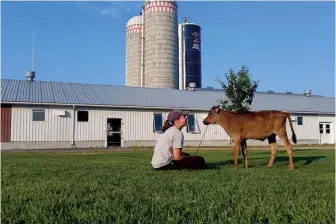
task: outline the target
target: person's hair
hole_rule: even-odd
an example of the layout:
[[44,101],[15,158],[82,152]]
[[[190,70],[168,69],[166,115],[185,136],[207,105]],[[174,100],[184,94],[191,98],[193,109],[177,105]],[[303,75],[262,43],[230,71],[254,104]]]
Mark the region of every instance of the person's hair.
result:
[[162,128],[162,131],[163,133],[168,129],[173,126],[173,123],[168,120],[166,120]]

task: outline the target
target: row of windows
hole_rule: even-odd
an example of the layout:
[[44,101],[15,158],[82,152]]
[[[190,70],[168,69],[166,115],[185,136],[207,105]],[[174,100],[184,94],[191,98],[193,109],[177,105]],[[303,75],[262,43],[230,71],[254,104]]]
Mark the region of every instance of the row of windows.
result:
[[[33,112],[33,121],[45,121],[45,110],[38,109],[34,109]],[[82,122],[88,122],[89,118],[89,114],[88,111],[77,111],[77,121]]]
[[[154,113],[153,124],[153,131],[156,132],[161,132],[163,127],[164,123],[163,115],[159,113]],[[196,125],[195,114],[189,114],[187,118],[187,132],[195,132],[196,130]]]
[[[160,113],[154,113],[154,117],[153,124],[154,132],[161,132],[164,122],[163,115]],[[195,128],[196,124],[195,119],[195,114],[190,114],[188,115],[187,124],[187,131],[190,132],[195,132]],[[45,121],[45,110],[38,109],[34,109],[33,112],[33,121]],[[82,122],[88,122],[89,118],[89,112],[87,111],[77,111],[77,121]],[[297,125],[303,125],[303,117],[297,117]]]

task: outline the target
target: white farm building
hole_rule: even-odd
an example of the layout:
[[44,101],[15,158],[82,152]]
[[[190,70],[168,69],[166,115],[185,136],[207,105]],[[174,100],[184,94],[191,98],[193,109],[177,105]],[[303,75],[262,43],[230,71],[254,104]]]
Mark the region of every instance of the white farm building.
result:
[[[218,104],[218,100],[223,98],[225,93],[221,90],[207,89],[186,90],[145,88],[119,86],[67,83],[57,82],[1,79],[1,149],[31,149],[99,147],[118,146],[124,147],[135,146],[153,146],[160,135],[160,130],[169,111],[176,108],[190,111],[188,118],[188,126],[183,129],[186,146],[198,146],[206,127],[202,122],[211,107]],[[254,111],[272,109],[290,112],[299,144],[334,144],[335,98],[321,96],[285,93],[256,92],[252,107]],[[220,146],[230,144],[230,139],[219,125],[213,125],[208,128],[201,146]],[[251,141],[247,144],[267,144],[267,141]],[[291,131],[287,121],[287,132],[291,141]]]

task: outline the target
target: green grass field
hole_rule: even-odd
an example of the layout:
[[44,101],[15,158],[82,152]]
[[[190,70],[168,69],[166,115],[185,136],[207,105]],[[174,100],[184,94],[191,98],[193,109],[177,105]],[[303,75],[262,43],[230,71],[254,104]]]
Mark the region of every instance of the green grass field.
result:
[[73,153],[2,153],[2,202],[1,206],[2,214],[1,223],[179,223],[240,223],[335,223],[335,150],[299,150],[294,152],[294,159],[297,170],[292,171],[288,170],[288,158],[285,151],[278,152],[273,168],[266,169],[270,151],[249,151],[249,169],[243,169],[240,155],[239,170],[233,170],[231,151],[225,151],[199,151],[198,155],[204,156],[209,165],[209,169],[201,171],[155,171],[151,169],[150,162],[152,153],[148,151],[123,152]]

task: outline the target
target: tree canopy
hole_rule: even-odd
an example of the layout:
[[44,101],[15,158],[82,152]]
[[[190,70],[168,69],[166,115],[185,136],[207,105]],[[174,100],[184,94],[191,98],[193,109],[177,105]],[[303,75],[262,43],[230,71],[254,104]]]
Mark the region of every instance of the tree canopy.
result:
[[255,92],[257,89],[259,84],[259,80],[257,81],[253,80],[252,75],[249,71],[248,67],[243,65],[240,70],[236,73],[230,68],[228,73],[225,73],[225,77],[227,81],[227,84],[222,81],[217,77],[216,81],[221,85],[225,92],[227,99],[217,101],[221,104],[222,109],[223,109],[235,112],[246,112],[250,110],[253,100]]

